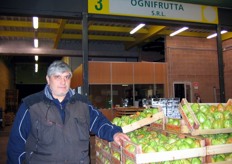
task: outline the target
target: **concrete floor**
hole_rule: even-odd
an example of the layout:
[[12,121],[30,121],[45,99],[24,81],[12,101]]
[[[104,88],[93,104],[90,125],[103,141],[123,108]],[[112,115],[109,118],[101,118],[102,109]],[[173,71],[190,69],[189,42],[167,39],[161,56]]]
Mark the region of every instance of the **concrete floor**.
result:
[[0,164],[6,164],[6,158],[7,160],[6,155],[6,150],[8,141],[8,137],[10,132],[11,126],[6,126],[5,128],[0,130]]
[[[11,128],[11,126],[6,126],[5,128],[0,130],[0,164],[6,164],[6,158],[7,160],[6,151],[8,140],[9,135]],[[90,140],[90,152],[91,164],[95,164],[96,163],[95,161],[96,157],[95,146],[95,136],[91,135]]]

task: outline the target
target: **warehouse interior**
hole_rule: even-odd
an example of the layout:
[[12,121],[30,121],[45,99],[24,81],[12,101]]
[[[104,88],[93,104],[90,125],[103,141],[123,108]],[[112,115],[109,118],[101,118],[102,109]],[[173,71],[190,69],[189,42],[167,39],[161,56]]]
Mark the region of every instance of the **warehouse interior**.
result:
[[[142,18],[100,15],[89,14],[87,23],[88,31],[84,30],[83,23],[83,16],[87,13],[72,12],[72,10],[81,7],[86,7],[83,1],[76,2],[70,1],[72,4],[80,3],[79,7],[74,8],[71,4],[63,6],[67,11],[60,11],[62,6],[60,0],[56,5],[52,5],[53,1],[39,3],[30,9],[31,2],[25,1],[25,6],[17,4],[10,0],[2,5],[0,13],[0,60],[5,62],[8,67],[6,71],[13,72],[10,77],[2,73],[6,69],[1,69],[2,78],[6,77],[11,80],[5,81],[7,87],[1,89],[1,96],[0,107],[6,110],[5,95],[5,89],[18,89],[19,93],[17,101],[18,106],[21,98],[44,88],[45,83],[45,79],[41,79],[45,74],[45,70],[52,61],[63,59],[70,63],[73,70],[83,66],[87,61],[103,63],[108,62],[112,65],[117,62],[119,63],[155,62],[164,64],[168,63],[165,70],[171,74],[166,79],[168,89],[162,86],[162,90],[167,90],[160,95],[170,97],[176,96],[172,88],[176,85],[178,87],[179,82],[178,78],[184,81],[184,85],[193,87],[191,100],[195,102],[195,94],[201,89],[200,94],[205,102],[219,102],[221,98],[220,88],[223,87],[227,92],[225,96],[225,101],[232,96],[230,81],[231,67],[227,65],[231,62],[231,54],[232,22],[226,17],[219,16],[221,24],[220,25],[168,20],[158,20]],[[232,3],[228,0],[223,1],[179,0],[174,0],[170,2],[178,2],[201,5],[214,6],[218,8],[219,12],[227,16],[231,14],[232,8]],[[94,80],[89,82],[90,86],[91,92],[98,94],[97,90],[101,87],[103,91],[111,89],[109,83],[100,86]],[[188,70],[180,70],[186,65],[200,58],[205,53],[204,59],[209,58],[209,63],[200,62]],[[92,99],[100,108],[109,107],[113,105],[106,102],[98,102],[105,97],[109,101],[112,97],[107,94],[103,96],[104,97]],[[218,29],[229,31],[221,36],[221,41],[219,44],[217,39],[207,40],[206,37],[214,33],[218,33]],[[35,55],[39,56],[38,64],[43,72],[38,76],[34,73],[28,77],[30,70],[34,71]],[[220,74],[220,67],[223,67],[218,63],[218,59],[221,54],[224,54],[224,79]],[[186,25],[189,29],[179,34],[176,38],[168,36],[173,32]],[[142,22],[147,25],[132,36],[129,31]],[[39,20],[39,28],[34,30],[32,22],[33,16],[38,16]],[[196,68],[205,65],[203,72],[209,72],[204,79]],[[87,60],[83,55],[85,52],[84,42],[88,42]],[[35,37],[39,39],[39,47],[35,49],[34,44]],[[126,90],[129,94],[134,85],[129,85]],[[47,2],[50,6],[42,10],[38,8],[43,7]],[[172,58],[173,54],[179,54],[178,59]],[[189,46],[190,43],[194,44],[198,44],[199,47]],[[223,85],[219,82],[222,78],[226,81]],[[221,45],[222,52],[218,52],[218,45]],[[121,82],[115,84],[115,87],[121,87]],[[88,40],[83,39],[86,33],[88,33]],[[146,87],[148,88],[152,87],[149,82]],[[196,82],[188,85],[189,81]],[[182,48],[183,55],[179,55]],[[202,88],[206,88],[204,94]],[[137,87],[143,89],[139,84]],[[189,54],[193,57],[185,56]],[[3,157],[5,152],[1,152]],[[208,84],[211,88],[207,89]],[[152,67],[154,66],[148,66],[148,69]],[[206,51],[210,52],[208,55]]]

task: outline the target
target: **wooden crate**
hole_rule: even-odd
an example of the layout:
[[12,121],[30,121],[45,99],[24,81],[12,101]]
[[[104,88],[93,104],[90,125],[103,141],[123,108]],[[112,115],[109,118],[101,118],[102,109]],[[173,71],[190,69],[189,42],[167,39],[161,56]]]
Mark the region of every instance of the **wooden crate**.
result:
[[[205,138],[206,144],[206,163],[208,164],[213,162],[212,157],[213,159],[214,154],[215,155],[223,154],[232,153],[232,144],[226,144],[212,145],[211,140],[210,138]],[[230,162],[230,164],[232,163],[232,161],[222,161],[224,162],[220,162],[220,164],[222,163],[223,164],[228,164],[226,163]],[[218,161],[217,164],[219,163]]]
[[149,125],[154,122],[156,121],[164,118],[164,114],[161,110],[159,113],[152,115],[152,117],[146,118],[143,119],[135,122],[131,124],[127,125],[123,127],[122,128],[123,132],[126,133],[133,131],[147,125]]
[[[200,124],[197,118],[196,117],[196,116],[192,110],[187,100],[186,99],[182,99],[181,103],[179,105],[179,110],[183,119],[184,120],[186,125],[189,129],[191,131],[192,131],[199,128]],[[183,108],[183,107],[185,104],[187,108],[186,108],[193,120],[194,121],[193,124],[190,123],[186,113]]]
[[145,109],[147,108],[143,108],[131,107],[119,107],[114,109],[115,117],[120,117],[126,115],[132,115],[136,113],[137,112],[141,112]]
[[[115,142],[111,142],[110,145],[111,143],[111,162],[114,164],[121,164],[122,162],[122,147]],[[119,154],[119,159],[118,159],[114,156],[115,152],[117,154]]]
[[[109,142],[105,140],[101,139],[97,137],[95,137],[95,141],[96,159],[96,163],[99,164],[104,164],[110,162],[110,164],[112,163],[117,164],[121,164],[122,162],[122,147],[115,142]],[[118,153],[120,155],[120,159],[118,159],[114,157],[114,153]],[[107,151],[105,147],[107,147],[109,148]]]
[[[130,160],[137,164],[149,163],[158,162],[170,161],[197,157],[202,158],[203,163],[205,163],[206,149],[205,144],[205,140],[203,140],[200,136],[199,138],[200,142],[202,147],[189,149],[172,151],[159,152],[151,153],[144,153],[143,154],[141,145],[138,145],[133,143],[129,141],[125,141],[123,144],[122,151],[122,158],[123,156],[122,164],[125,164],[127,160]],[[179,134],[180,139],[181,138],[186,137],[190,137],[195,138],[195,136],[187,135],[183,134]],[[132,152],[131,153],[128,149],[128,145],[130,145],[134,146],[134,151]],[[167,135],[171,132],[161,130],[160,133],[162,133]],[[148,129],[151,130],[152,130],[152,128]]]
[[109,142],[105,140],[101,139],[97,137],[95,137],[95,142],[96,158],[96,162],[97,164],[101,164],[111,162],[111,158],[110,147],[111,147]]
[[[188,103],[186,99],[182,99],[182,100],[179,107],[180,112],[185,122],[188,129],[185,128],[180,132],[185,133],[190,133],[195,136],[198,135],[210,134],[227,133],[232,133],[232,128],[214,129],[199,129],[199,126],[200,124],[196,116],[191,108],[191,104],[193,103]],[[194,124],[192,126],[190,123],[185,112],[184,111],[182,106],[185,104],[187,106],[187,110],[189,111],[191,115],[194,120]],[[232,99],[230,99],[226,102],[228,103],[222,103],[223,105],[232,104]],[[213,105],[217,105],[220,103],[198,103],[202,105],[204,104]]]

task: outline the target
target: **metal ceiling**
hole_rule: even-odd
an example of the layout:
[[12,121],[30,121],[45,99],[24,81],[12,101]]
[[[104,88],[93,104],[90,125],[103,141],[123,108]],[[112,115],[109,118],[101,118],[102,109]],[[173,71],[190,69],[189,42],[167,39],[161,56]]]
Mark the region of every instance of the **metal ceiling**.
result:
[[[35,32],[32,26],[32,17],[18,16],[0,16],[0,41],[23,41],[28,40],[32,41],[35,36],[37,36],[40,42],[47,41],[52,42],[53,46],[51,47],[54,49],[58,49],[61,43],[70,42],[81,42],[82,36],[82,29],[81,20],[68,19],[50,18],[39,18],[39,29]],[[129,32],[137,25],[137,21],[118,20],[106,19],[91,19],[88,24],[89,42],[117,42],[124,43],[126,51],[132,48],[137,46],[141,46],[145,45],[150,42],[158,41],[165,36],[168,35],[183,25],[178,24],[172,23],[163,25],[153,22],[154,23],[149,22],[144,28],[140,30],[134,35],[130,35]],[[180,36],[205,37],[215,32],[215,29],[209,28],[202,26],[191,26],[188,30],[184,32],[179,34]],[[211,1],[213,0],[174,0],[177,2],[181,2],[213,6],[217,6],[223,8],[232,8],[232,0]],[[222,40],[226,40],[232,37],[231,31],[229,33],[222,35]]]
[[[52,18],[39,18],[39,28],[37,32],[33,29],[32,24],[32,17],[0,16],[0,41],[19,40],[31,40],[35,37],[36,32],[40,41],[46,41],[48,40],[53,42],[53,48],[58,48],[59,43],[62,39],[62,41],[80,41],[82,38],[82,29],[81,20],[62,19]],[[137,25],[137,22],[132,23],[124,22],[103,21],[97,21],[91,20],[88,27],[89,33],[89,41],[110,41],[121,42],[125,43],[125,49],[129,49],[142,43],[147,42],[159,37],[168,35],[182,26],[183,25],[171,25],[167,26],[163,25],[155,25],[149,24],[135,34],[130,36],[129,32]],[[201,26],[189,28],[186,32],[184,32],[178,35],[182,36],[186,36],[205,37],[216,31],[205,27],[199,27]],[[225,34],[222,39],[228,39]]]

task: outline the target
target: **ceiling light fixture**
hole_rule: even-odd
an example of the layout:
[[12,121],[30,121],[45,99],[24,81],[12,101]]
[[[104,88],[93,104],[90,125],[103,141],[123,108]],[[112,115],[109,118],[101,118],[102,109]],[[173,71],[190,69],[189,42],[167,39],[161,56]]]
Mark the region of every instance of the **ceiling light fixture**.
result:
[[37,40],[35,37],[34,42],[34,47],[37,48],[38,48],[39,44],[38,38]]
[[39,58],[38,55],[35,55],[34,57],[36,62],[37,61],[38,61]]
[[38,63],[35,63],[35,72],[38,72]]
[[[212,34],[208,36],[207,35],[207,39],[210,39],[217,36],[217,33],[213,33],[215,34]],[[221,34],[224,34],[228,32],[229,31],[223,30],[222,29]]]
[[38,29],[39,24],[38,19],[38,17],[33,17],[33,27],[34,29]]
[[188,29],[188,27],[184,27],[170,34],[170,36],[174,36]]
[[146,25],[143,23],[140,24],[134,28],[134,29],[130,31],[130,34],[133,34],[139,30]]

